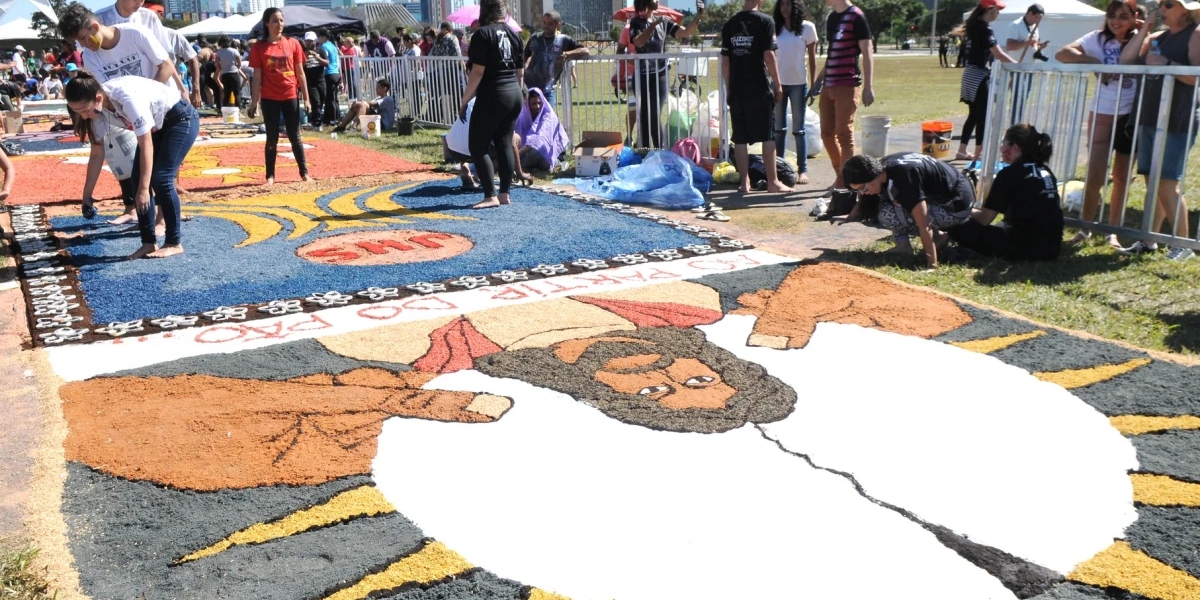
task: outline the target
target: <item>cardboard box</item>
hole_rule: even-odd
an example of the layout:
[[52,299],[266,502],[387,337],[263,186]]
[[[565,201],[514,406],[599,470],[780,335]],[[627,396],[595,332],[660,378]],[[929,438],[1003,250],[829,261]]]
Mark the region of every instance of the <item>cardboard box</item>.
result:
[[616,132],[597,132],[585,131],[582,135],[582,139],[573,152],[575,159],[576,177],[593,177],[601,175],[602,167],[607,164],[607,174],[614,173],[617,169],[620,154],[623,148],[623,138],[621,134]]

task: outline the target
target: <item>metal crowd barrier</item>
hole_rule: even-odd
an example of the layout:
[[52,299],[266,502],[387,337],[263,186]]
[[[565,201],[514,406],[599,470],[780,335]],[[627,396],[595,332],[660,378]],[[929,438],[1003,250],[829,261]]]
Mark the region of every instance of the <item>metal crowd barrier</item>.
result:
[[[560,84],[558,114],[572,141],[581,139],[584,131],[621,132],[630,145],[638,148],[669,149],[678,139],[695,137],[705,156],[726,158],[729,135],[725,91],[722,84],[718,52],[684,51],[663,54],[617,55],[592,56],[568,62]],[[665,73],[666,93],[659,98],[656,90],[647,90],[648,86],[657,84],[656,74]],[[656,101],[659,105],[642,109],[642,103]],[[644,119],[648,135],[640,136]]]
[[[1167,129],[1173,91],[1176,87],[1186,85],[1191,89],[1187,138],[1196,138],[1200,104],[1200,67],[1156,67],[1132,65],[1066,64],[1018,64],[996,63],[992,72],[987,123],[982,156],[981,203],[994,174],[1004,133],[1013,123],[1030,123],[1053,139],[1054,152],[1049,165],[1061,184],[1074,180],[1086,181],[1089,159],[1092,155],[1091,128],[1096,126],[1097,115],[1092,112],[1100,77],[1117,82],[1118,95],[1116,105],[1120,107],[1124,94],[1133,94],[1136,99],[1128,120],[1132,122],[1133,146],[1124,174],[1131,185],[1137,177],[1138,131],[1143,127],[1154,128],[1149,174],[1144,178],[1147,190],[1144,200],[1131,196],[1129,187],[1122,193],[1119,225],[1110,225],[1110,173],[1118,131],[1115,125],[1103,148],[1097,149],[1096,156],[1106,156],[1109,160],[1092,168],[1105,170],[1097,215],[1085,221],[1082,200],[1077,208],[1063,195],[1066,225],[1106,234],[1116,234],[1127,238],[1187,247],[1200,251],[1200,242],[1186,234],[1178,236],[1151,231],[1160,207],[1157,201],[1166,150]],[[1162,94],[1152,120],[1142,120],[1140,107],[1145,95],[1144,80],[1156,77],[1162,79]],[[1187,197],[1184,179],[1200,155],[1192,151],[1179,183],[1181,199]],[[1176,216],[1187,218],[1185,202],[1176,205],[1176,215],[1169,216],[1167,226],[1173,227]],[[1178,80],[1180,76],[1198,78],[1189,85]]]
[[[620,132],[637,148],[668,149],[679,139],[694,136],[706,156],[726,158],[729,135],[724,87],[721,83],[718,52],[685,51],[666,54],[594,56],[567,62],[557,89],[555,110],[573,143],[581,139],[584,131]],[[465,57],[343,57],[343,78],[360,99],[374,98],[374,82],[381,77],[388,80],[397,99],[399,117],[411,117],[423,125],[450,127],[456,118],[466,80]],[[665,69],[666,93],[659,98],[659,106],[639,111],[640,103],[652,101],[653,95],[646,92],[647,83],[656,82],[652,74],[659,68]],[[658,116],[657,135],[639,136],[639,129],[648,111]]]

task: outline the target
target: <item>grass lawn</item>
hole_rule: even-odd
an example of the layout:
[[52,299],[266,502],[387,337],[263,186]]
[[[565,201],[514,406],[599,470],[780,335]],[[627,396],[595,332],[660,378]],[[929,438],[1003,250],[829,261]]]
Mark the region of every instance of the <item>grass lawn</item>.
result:
[[860,107],[858,116],[891,115],[893,126],[932,120],[939,120],[967,113],[967,106],[959,101],[962,69],[939,67],[937,55],[881,55],[876,57],[874,89],[876,101],[871,107]]

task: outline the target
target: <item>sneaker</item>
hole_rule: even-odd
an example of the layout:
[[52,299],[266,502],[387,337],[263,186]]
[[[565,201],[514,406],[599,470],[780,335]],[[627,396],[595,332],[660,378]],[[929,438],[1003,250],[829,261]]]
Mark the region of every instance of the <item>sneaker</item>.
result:
[[810,212],[810,216],[816,217],[825,214],[828,208],[828,200],[825,198],[819,198],[816,202],[813,208]]
[[1158,251],[1158,245],[1155,243],[1146,243],[1141,241],[1137,241],[1131,246],[1118,250],[1119,253],[1126,255],[1136,255]]
[[1194,256],[1194,252],[1190,248],[1182,247],[1170,247],[1167,256],[1167,260],[1178,261],[1182,261],[1190,259]]

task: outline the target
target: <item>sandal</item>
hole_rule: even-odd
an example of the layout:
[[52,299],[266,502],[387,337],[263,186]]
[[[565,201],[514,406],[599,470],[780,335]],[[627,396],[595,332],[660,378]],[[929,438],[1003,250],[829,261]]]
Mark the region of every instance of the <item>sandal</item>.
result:
[[802,173],[797,180],[797,185],[805,185],[811,183],[806,173]]
[[966,152],[960,150],[956,152],[956,160],[972,160],[974,156]]
[[714,221],[721,222],[725,222],[730,221],[730,217],[726,215],[720,211],[711,211],[697,217],[701,219]]
[[1075,246],[1080,245],[1090,238],[1092,234],[1090,232],[1083,230],[1079,230],[1067,243],[1068,245]]

